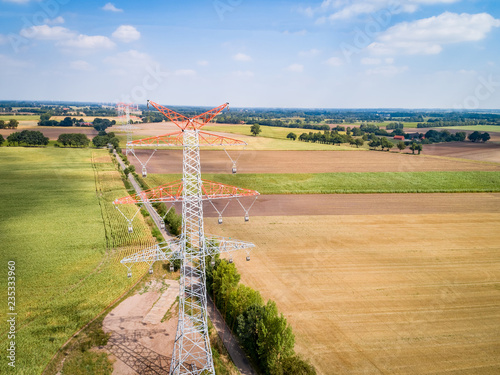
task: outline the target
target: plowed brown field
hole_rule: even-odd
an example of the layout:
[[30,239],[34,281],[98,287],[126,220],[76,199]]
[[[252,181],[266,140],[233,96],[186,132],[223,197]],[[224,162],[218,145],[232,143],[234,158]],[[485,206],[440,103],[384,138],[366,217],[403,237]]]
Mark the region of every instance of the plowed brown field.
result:
[[[322,374],[500,374],[500,212],[487,213],[463,212],[457,204],[457,213],[441,213],[387,214],[382,205],[395,197],[385,194],[386,199],[374,200],[375,207],[366,202],[366,209],[371,215],[291,216],[252,216],[249,223],[243,223],[243,218],[226,218],[223,225],[218,225],[215,218],[208,218],[205,223],[207,233],[219,234],[256,243],[251,262],[244,262],[245,253],[234,256],[244,283],[260,291],[264,297],[274,299],[293,327],[296,337],[296,349],[310,359]],[[499,196],[454,194],[450,198],[467,204],[476,195],[478,208],[489,206],[491,198],[498,202]],[[399,212],[407,212],[417,202],[411,200],[400,206]]]
[[[415,155],[392,152],[370,151],[245,151],[238,161],[238,173],[319,173],[342,172],[402,172],[447,171],[500,171],[500,159],[498,164],[482,163],[466,160],[450,160],[445,158],[427,157],[423,155]],[[148,173],[179,173],[182,169],[182,150],[157,150],[147,165]],[[201,151],[201,157],[202,173],[230,173],[232,164],[225,152],[221,151]],[[136,149],[136,155],[143,163],[147,161],[153,150]],[[128,158],[138,171],[142,165],[132,156]],[[238,157],[238,152],[233,151],[229,153],[233,159]]]

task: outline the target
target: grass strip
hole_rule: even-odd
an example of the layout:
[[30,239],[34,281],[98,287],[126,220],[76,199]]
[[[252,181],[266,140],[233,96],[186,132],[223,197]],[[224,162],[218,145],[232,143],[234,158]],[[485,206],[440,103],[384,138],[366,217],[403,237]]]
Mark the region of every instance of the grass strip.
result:
[[[500,172],[482,171],[465,172],[383,172],[347,173],[290,174],[204,174],[201,178],[244,188],[256,190],[263,194],[342,194],[375,193],[454,193],[477,192],[500,192]],[[150,186],[156,186],[181,178],[180,174],[150,174]]]

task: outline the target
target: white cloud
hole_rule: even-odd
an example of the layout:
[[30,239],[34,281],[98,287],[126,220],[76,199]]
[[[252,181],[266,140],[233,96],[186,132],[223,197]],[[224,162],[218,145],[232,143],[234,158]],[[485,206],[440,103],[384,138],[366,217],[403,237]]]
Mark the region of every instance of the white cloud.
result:
[[103,10],[115,12],[123,12],[123,9],[116,8],[112,3],[108,3],[103,6],[102,8]]
[[246,61],[250,61],[253,59],[250,56],[242,53],[237,53],[237,54],[233,56],[233,60],[237,61],[248,62]]
[[394,75],[400,74],[408,70],[408,66],[402,66],[400,67],[392,65],[388,65],[384,66],[380,66],[375,68],[369,69],[366,72],[367,75],[381,75],[387,77],[396,76]]
[[61,16],[59,16],[53,19],[45,19],[44,22],[45,24],[50,25],[63,24],[65,21],[63,17]]
[[460,14],[445,12],[438,16],[418,20],[411,22],[402,22],[391,27],[377,37],[376,41],[372,43],[367,47],[372,53],[382,55],[406,54],[410,55],[421,54],[437,54],[442,51],[443,45],[462,42],[483,40],[493,27],[500,27],[500,20],[494,18],[490,15],[486,13],[474,14],[468,14],[464,13]]
[[20,35],[24,37],[29,39],[44,40],[62,40],[71,38],[75,36],[75,33],[66,28],[58,26],[53,27],[46,25],[39,25],[37,26],[33,26],[21,30]]
[[8,42],[8,38],[5,36],[1,34],[0,35],[0,45],[5,44]]
[[238,77],[249,78],[253,77],[254,76],[254,72],[247,70],[245,71],[237,71],[233,72],[234,75]]
[[126,43],[134,41],[139,39],[141,35],[139,31],[133,26],[129,25],[121,25],[111,34],[114,38]]
[[314,49],[312,49],[305,51],[300,51],[299,54],[300,57],[312,57],[317,55],[322,51],[312,48]]
[[85,50],[100,49],[109,49],[114,47],[115,43],[105,36],[99,36],[101,35],[94,36],[90,36],[81,34],[76,37],[63,41],[59,42],[58,45],[64,47],[76,48]]
[[176,70],[174,73],[174,75],[179,76],[184,76],[191,77],[196,75],[196,71],[191,69],[179,69],[181,70]]
[[290,65],[285,69],[291,72],[295,72],[298,73],[303,72],[304,66],[300,64],[295,63]]
[[205,66],[209,65],[209,62],[205,60],[201,60],[196,63],[200,66]]
[[343,20],[347,20],[363,14],[368,14],[373,15],[380,11],[392,15],[402,13],[412,13],[419,9],[422,5],[449,4],[454,3],[461,0],[408,0],[404,1],[384,0],[361,0],[357,1],[341,0],[326,0],[318,7],[314,9],[309,8],[307,12],[303,12],[309,16],[316,13],[326,13],[334,10],[329,16],[323,16],[318,19],[317,23],[323,23],[327,19],[331,21]]
[[334,66],[339,66],[343,65],[343,62],[341,58],[337,57],[331,57],[325,62],[327,65]]
[[85,61],[81,60],[71,61],[70,66],[71,68],[76,70],[87,71],[91,70],[91,67],[89,63]]

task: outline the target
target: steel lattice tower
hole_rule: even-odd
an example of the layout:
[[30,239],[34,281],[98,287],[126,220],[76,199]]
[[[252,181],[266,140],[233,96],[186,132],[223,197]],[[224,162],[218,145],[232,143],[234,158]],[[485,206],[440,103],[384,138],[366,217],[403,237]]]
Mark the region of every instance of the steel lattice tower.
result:
[[[207,320],[207,300],[205,270],[206,257],[220,253],[254,247],[251,243],[214,236],[206,236],[204,232],[203,215],[203,201],[207,200],[248,197],[260,195],[255,191],[235,187],[201,179],[200,152],[200,145],[222,146],[241,145],[246,143],[236,140],[200,131],[199,129],[211,120],[226,107],[227,103],[192,118],[187,118],[169,109],[152,102],[148,102],[179,127],[182,131],[131,142],[130,146],[183,146],[183,176],[182,180],[145,191],[139,194],[115,200],[114,204],[165,202],[182,202],[182,232],[178,238],[145,250],[126,258],[120,261],[130,269],[131,265],[138,262],[146,262],[151,266],[155,261],[181,259],[181,271],[179,297],[179,317],[170,370],[172,375],[189,374],[198,375],[215,374],[212,357]],[[246,210],[245,220],[248,220],[248,211]]]

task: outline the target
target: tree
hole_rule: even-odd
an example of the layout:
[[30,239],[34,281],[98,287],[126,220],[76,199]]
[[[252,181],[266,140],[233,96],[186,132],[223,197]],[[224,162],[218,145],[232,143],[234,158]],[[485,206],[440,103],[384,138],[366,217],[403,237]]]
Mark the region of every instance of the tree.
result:
[[69,127],[73,126],[73,122],[71,118],[69,117],[65,117],[61,122],[60,120],[59,126]]
[[[113,137],[109,139],[108,143],[112,144],[115,149],[118,147],[119,147],[119,139],[117,137]],[[109,135],[108,136],[109,138]]]
[[8,140],[9,145],[11,145],[15,143],[19,146],[21,142],[21,133],[19,132],[12,132],[7,138],[7,142]]
[[289,134],[288,132],[287,138],[289,139],[296,140],[297,136],[295,133],[291,132]]
[[268,374],[273,372],[278,366],[281,367],[281,360],[294,354],[295,337],[283,314],[279,314],[275,301],[268,301],[263,312],[262,319],[258,321],[256,327],[258,332],[257,345],[257,350],[262,368],[264,373]]
[[222,260],[217,267],[213,272],[213,289],[216,303],[219,307],[219,308],[225,312],[227,305],[226,307],[227,298],[230,292],[237,286],[240,279],[240,276],[236,269],[234,263],[230,263],[224,260]]
[[262,131],[259,124],[256,123],[252,125],[250,130],[253,135],[256,136]]
[[2,146],[5,141],[4,137],[0,134],[0,146]]
[[481,140],[481,133],[478,131],[474,131],[474,132],[468,135],[468,139],[473,142],[477,142],[477,141]]
[[401,141],[397,143],[397,146],[400,151],[403,151],[406,147],[405,143],[402,141]]
[[416,153],[415,152],[416,149],[417,151],[418,147],[417,143],[413,142],[410,147],[411,151],[412,149],[412,154]]
[[4,129],[6,127],[5,122],[4,120],[0,120],[0,129]]
[[418,151],[419,156],[423,148],[422,144],[418,144],[416,149],[418,150]]
[[47,113],[43,113],[40,117],[40,120],[43,121],[45,121],[50,120],[51,116],[50,112],[45,112]]
[[17,128],[19,124],[18,120],[14,119],[10,119],[8,125],[7,123],[7,128],[13,129]]
[[489,133],[486,132],[481,135],[481,140],[484,142],[488,141],[490,138],[490,137]]
[[309,362],[304,360],[297,355],[295,355],[284,358],[281,363],[281,367],[276,370],[273,375],[287,375],[291,374],[298,375],[316,375],[316,371],[314,367]]
[[233,289],[229,294],[227,302],[227,316],[226,321],[231,328],[233,328],[237,321],[237,317],[247,310],[250,306],[255,305],[263,305],[263,300],[259,292],[249,287],[242,284],[239,284],[236,289]]
[[92,140],[92,144],[93,143],[95,147],[103,147],[107,145],[108,141],[108,137],[107,136],[103,136],[97,135],[99,136],[95,136]]
[[355,144],[358,149],[359,147],[364,145],[364,143],[363,139],[359,138],[356,138],[355,140]]

